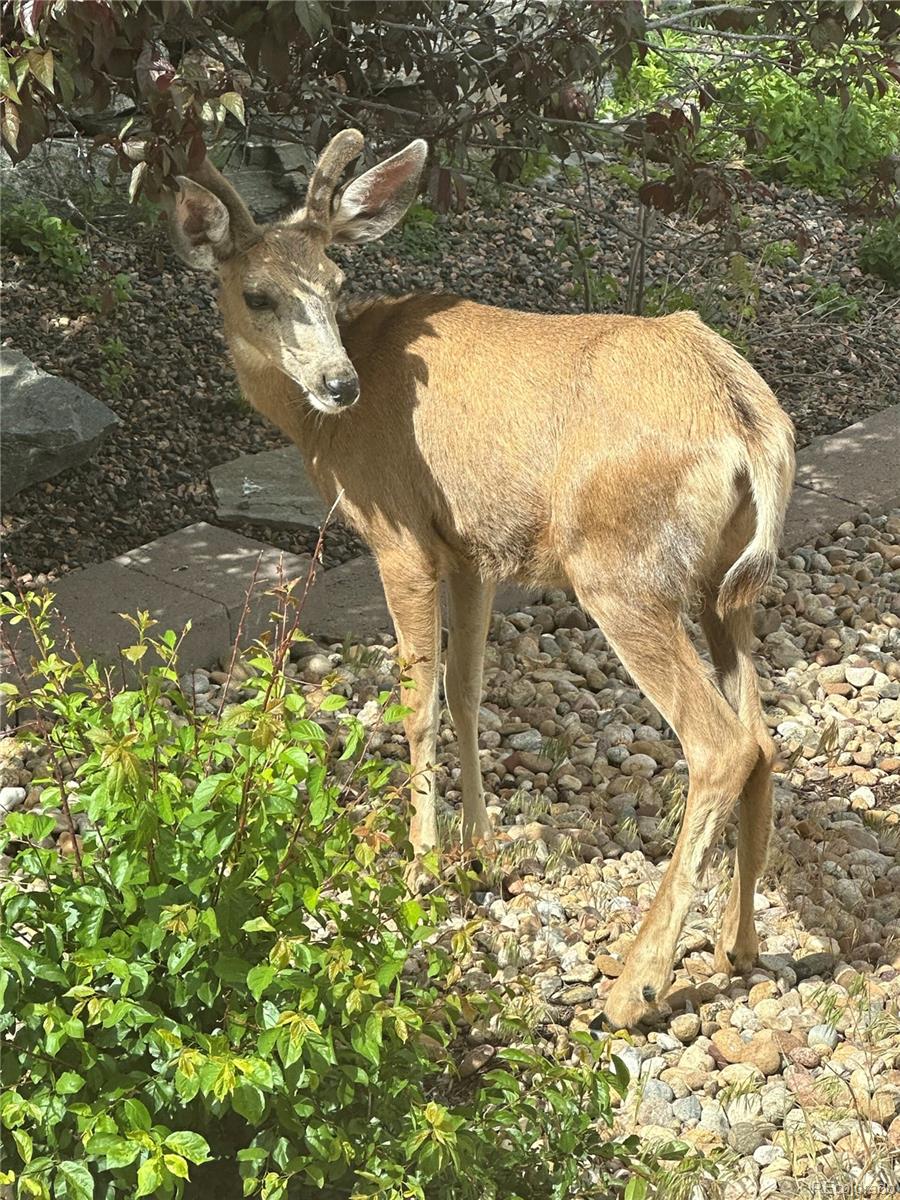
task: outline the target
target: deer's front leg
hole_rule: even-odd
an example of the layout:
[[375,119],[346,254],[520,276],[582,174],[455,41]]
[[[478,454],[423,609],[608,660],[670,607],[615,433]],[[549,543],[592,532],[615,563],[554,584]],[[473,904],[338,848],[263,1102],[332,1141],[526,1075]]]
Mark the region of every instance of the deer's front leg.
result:
[[410,828],[410,839],[416,859],[437,845],[434,768],[439,717],[438,692],[438,675],[440,663],[440,628],[439,583],[435,573],[423,562],[417,562],[413,553],[378,558],[387,602],[397,633],[399,658],[414,686],[405,690],[400,701],[411,710],[404,723],[410,749],[412,814]]

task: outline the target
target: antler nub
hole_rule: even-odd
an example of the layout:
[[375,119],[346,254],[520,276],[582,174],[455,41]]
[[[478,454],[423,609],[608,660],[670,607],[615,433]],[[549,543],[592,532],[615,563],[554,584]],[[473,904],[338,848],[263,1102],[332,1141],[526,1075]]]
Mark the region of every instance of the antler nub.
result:
[[335,135],[325,148],[319,158],[308,185],[304,217],[305,222],[327,228],[330,220],[332,198],[345,168],[361,153],[364,145],[364,136],[358,129],[346,129]]

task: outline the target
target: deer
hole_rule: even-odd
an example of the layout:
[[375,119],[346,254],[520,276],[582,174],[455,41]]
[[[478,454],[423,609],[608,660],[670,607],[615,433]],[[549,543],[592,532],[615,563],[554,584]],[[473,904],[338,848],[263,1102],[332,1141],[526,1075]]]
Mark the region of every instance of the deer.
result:
[[[569,587],[632,677],[678,737],[688,766],[688,791],[679,835],[664,877],[600,1014],[605,1027],[625,1030],[654,1017],[673,979],[677,942],[692,900],[732,811],[739,810],[734,876],[715,945],[715,967],[729,974],[748,972],[758,953],[753,900],[772,830],[772,775],[776,749],[765,724],[752,654],[753,612],[772,574],[794,472],[793,425],[764,380],[734,348],[691,311],[658,317],[514,312],[442,293],[354,298],[340,295],[345,274],[327,253],[329,245],[379,239],[398,223],[417,194],[429,147],[421,138],[340,186],[365,144],[361,132],[346,128],[326,144],[310,175],[304,204],[285,218],[259,226],[233,186],[207,160],[178,179],[169,206],[173,246],[190,266],[217,273],[225,337],[244,397],[294,441],[319,492],[368,543],[377,563],[401,658],[412,678],[404,729],[410,752],[410,839],[415,863],[437,846],[434,767],[440,714],[441,584],[446,584],[449,616],[444,692],[459,746],[462,845],[489,854],[494,837],[484,798],[478,743],[484,653],[496,585],[510,579],[532,588]],[[697,605],[711,664],[695,649],[684,620]]]

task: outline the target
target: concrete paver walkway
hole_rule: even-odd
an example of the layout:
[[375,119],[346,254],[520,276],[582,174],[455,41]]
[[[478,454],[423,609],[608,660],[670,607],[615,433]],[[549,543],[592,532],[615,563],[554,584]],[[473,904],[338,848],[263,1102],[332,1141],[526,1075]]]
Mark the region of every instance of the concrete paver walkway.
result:
[[[265,627],[276,602],[272,590],[288,580],[300,580],[301,591],[309,575],[310,558],[287,553],[219,527],[199,522],[103,563],[70,573],[54,587],[61,628],[68,629],[83,656],[117,661],[120,649],[134,642],[133,628],[118,614],[147,610],[158,623],[157,632],[170,628],[180,632],[189,618],[193,625],[182,646],[182,669],[228,660],[242,619],[241,640],[245,645]],[[786,550],[807,543],[863,511],[884,512],[900,504],[900,471],[897,466],[900,443],[900,404],[832,436],[818,439],[798,454],[798,477],[782,541]],[[309,634],[335,640],[373,637],[390,632],[392,626],[375,564],[370,556],[363,556],[326,571],[320,569],[304,604],[302,627]],[[529,593],[512,585],[499,589],[494,608],[508,612],[528,602]],[[300,459],[276,452],[287,469]],[[245,613],[245,599],[252,584],[251,597]],[[27,646],[18,627],[22,653]]]

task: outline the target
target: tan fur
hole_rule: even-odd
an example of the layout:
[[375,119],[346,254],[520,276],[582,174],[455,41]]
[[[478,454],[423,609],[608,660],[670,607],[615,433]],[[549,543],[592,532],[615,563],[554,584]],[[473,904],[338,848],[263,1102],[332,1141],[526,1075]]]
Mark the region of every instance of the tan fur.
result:
[[[477,737],[483,647],[494,584],[504,578],[535,585],[568,584],[596,619],[629,671],[677,732],[685,750],[691,779],[684,824],[672,862],[623,972],[606,1003],[611,1023],[625,1026],[639,1019],[668,988],[677,937],[699,877],[733,806],[741,798],[739,866],[718,957],[745,969],[753,957],[752,897],[771,825],[770,751],[749,656],[750,610],[769,576],[792,479],[792,428],[769,389],[748,364],[691,312],[651,320],[624,316],[548,316],[507,311],[450,296],[411,296],[346,305],[334,346],[323,326],[300,348],[287,345],[293,292],[300,280],[335,306],[340,274],[300,212],[289,225],[263,230],[258,242],[221,265],[221,300],[227,338],[245,397],[296,441],[326,502],[341,496],[340,514],[366,538],[378,561],[403,656],[414,667],[408,727],[414,776],[411,839],[418,855],[435,843],[433,776],[438,716],[439,580],[449,580],[452,612],[446,694],[459,737],[466,843],[489,843],[491,834],[481,790]],[[312,408],[306,392],[341,351],[359,379],[360,401],[336,416]],[[701,597],[719,685],[711,681],[684,631],[681,612],[696,595]],[[279,323],[255,321],[241,293],[262,284],[281,298]],[[410,169],[400,154],[392,167],[408,189]],[[314,337],[321,337],[322,362],[314,362]],[[390,192],[389,175],[375,183]]]

